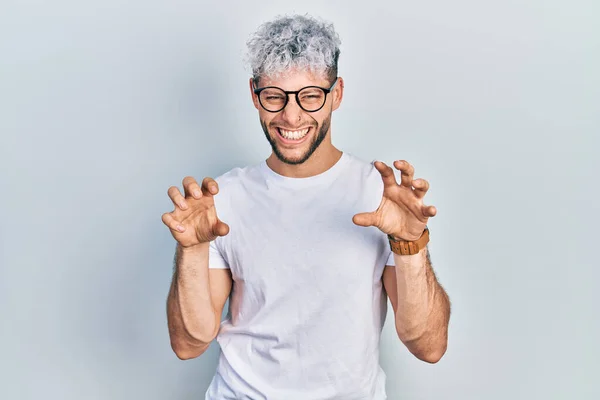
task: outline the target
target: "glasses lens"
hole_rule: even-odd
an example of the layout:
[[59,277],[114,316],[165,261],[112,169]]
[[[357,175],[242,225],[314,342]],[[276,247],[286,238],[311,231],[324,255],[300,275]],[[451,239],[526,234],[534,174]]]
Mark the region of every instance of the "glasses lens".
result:
[[277,111],[283,108],[284,104],[285,104],[287,95],[282,90],[274,88],[268,88],[261,91],[260,95],[260,99],[261,103],[265,109],[272,111]]
[[318,109],[322,107],[325,101],[325,93],[322,89],[314,87],[309,87],[301,91],[298,96],[300,101],[300,105],[307,111],[313,111]]

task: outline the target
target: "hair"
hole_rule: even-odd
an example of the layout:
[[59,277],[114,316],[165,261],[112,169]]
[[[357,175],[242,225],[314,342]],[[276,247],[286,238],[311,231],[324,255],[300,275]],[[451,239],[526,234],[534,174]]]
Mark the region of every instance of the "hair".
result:
[[273,20],[262,24],[247,42],[247,48],[246,61],[250,68],[256,85],[260,77],[273,77],[282,75],[294,68],[310,72],[316,75],[325,75],[332,83],[337,76],[341,42],[331,23],[306,15],[294,15],[290,16],[278,16]]

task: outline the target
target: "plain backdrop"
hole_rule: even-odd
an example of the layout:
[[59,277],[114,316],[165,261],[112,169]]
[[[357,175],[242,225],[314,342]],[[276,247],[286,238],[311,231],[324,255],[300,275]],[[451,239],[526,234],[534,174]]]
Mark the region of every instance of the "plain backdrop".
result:
[[222,2],[148,0],[28,1],[2,0],[0,12],[0,399],[58,399],[201,399],[214,372],[219,348],[215,343],[201,358],[181,362],[170,349],[164,303],[171,278],[175,242],[159,217],[172,209],[166,191],[187,176],[217,176],[232,168],[257,163],[271,154],[249,96],[248,71],[241,62],[247,38],[261,23],[283,13],[310,13],[333,22],[342,40],[339,72],[346,82],[345,98],[332,123],[334,145],[366,161],[407,159],[431,186],[424,203],[436,205],[439,214],[430,220],[432,261],[439,279],[450,295],[453,308],[447,354],[434,366],[415,359],[395,336],[391,306],[382,336],[381,363],[387,374],[388,399],[599,399],[600,339],[598,273],[600,86],[600,4],[596,1],[386,1]]

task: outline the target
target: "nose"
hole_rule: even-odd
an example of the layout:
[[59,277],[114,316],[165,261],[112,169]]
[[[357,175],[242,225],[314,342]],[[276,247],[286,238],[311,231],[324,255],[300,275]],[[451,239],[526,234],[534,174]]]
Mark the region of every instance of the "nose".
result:
[[301,114],[303,111],[298,104],[294,95],[290,94],[289,93],[288,102],[282,112],[282,117],[291,127],[295,127],[301,119]]

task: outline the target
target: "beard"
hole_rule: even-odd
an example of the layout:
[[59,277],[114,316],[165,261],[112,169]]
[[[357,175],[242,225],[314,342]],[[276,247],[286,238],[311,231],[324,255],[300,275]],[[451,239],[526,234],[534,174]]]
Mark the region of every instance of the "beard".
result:
[[[290,165],[297,165],[303,163],[309,159],[326,137],[330,126],[331,116],[330,114],[323,122],[316,135],[314,135],[309,147],[304,154],[303,154],[298,158],[287,158],[280,150],[275,139],[271,137],[266,123],[262,120],[260,120],[266,138],[270,144],[273,152],[280,161]],[[278,129],[273,126],[272,129]]]

